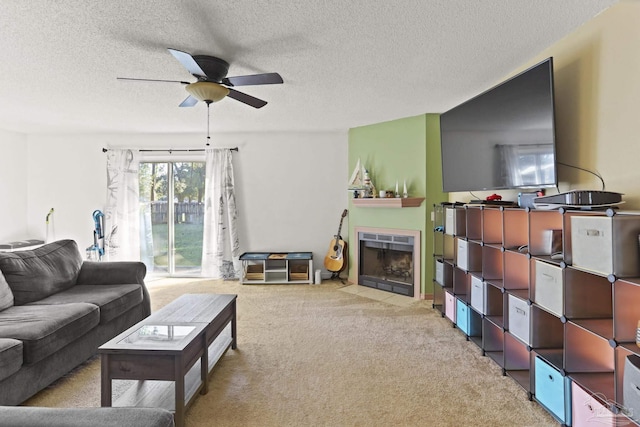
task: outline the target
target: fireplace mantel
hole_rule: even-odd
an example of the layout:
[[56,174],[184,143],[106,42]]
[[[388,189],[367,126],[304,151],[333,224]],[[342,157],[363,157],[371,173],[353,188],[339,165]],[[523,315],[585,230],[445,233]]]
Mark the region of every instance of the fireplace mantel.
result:
[[359,198],[353,199],[353,205],[360,207],[394,208],[420,207],[425,198],[423,197],[408,197],[406,198]]

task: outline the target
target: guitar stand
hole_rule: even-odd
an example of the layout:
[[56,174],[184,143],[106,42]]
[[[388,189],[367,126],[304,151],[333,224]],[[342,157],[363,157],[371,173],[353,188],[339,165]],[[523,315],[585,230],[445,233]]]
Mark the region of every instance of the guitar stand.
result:
[[340,276],[340,272],[331,272],[331,278],[330,276],[329,280],[340,280],[340,282],[344,285],[345,283],[344,278],[343,280]]

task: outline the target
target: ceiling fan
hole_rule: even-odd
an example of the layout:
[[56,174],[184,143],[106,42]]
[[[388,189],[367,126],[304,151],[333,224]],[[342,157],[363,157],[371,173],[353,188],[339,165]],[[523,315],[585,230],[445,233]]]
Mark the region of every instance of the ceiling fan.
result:
[[232,87],[238,86],[272,84],[283,84],[282,77],[277,73],[265,73],[231,77],[227,77],[229,63],[222,59],[213,56],[201,55],[194,55],[175,49],[168,48],[169,52],[198,80],[192,83],[184,81],[151,79],[117,77],[121,80],[172,82],[184,84],[190,95],[178,106],[183,107],[192,107],[200,101],[210,104],[226,97],[234,99],[255,108],[261,108],[268,102],[236,90]]

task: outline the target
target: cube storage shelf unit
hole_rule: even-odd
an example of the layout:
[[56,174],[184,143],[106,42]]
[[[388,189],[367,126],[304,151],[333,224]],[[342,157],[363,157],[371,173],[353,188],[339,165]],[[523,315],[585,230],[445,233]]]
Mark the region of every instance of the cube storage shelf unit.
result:
[[609,209],[604,211],[544,210],[444,203],[435,206],[434,262],[435,269],[433,306],[496,363],[526,391],[528,398],[541,404],[560,424],[578,426],[595,421],[609,425],[638,425],[640,418],[640,367],[627,373],[636,381],[625,388],[625,365],[630,365],[627,356],[640,356],[635,334],[640,320],[640,255],[638,241],[640,230],[640,214]]
[[280,252],[276,253],[264,252],[246,252],[241,255],[240,259],[242,263],[242,271],[240,279],[240,284],[263,284],[268,283],[289,284],[312,283],[313,267],[312,252]]

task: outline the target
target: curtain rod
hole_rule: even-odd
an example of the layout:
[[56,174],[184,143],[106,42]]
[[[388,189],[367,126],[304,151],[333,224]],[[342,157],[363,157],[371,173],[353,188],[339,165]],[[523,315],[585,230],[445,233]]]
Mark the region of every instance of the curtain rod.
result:
[[[170,152],[168,153],[177,152],[202,152],[206,150],[204,149],[140,149],[137,151],[142,152]],[[239,152],[239,148],[237,147],[232,147],[234,148],[229,148],[230,151],[234,151]],[[102,152],[106,153],[109,150],[106,148],[102,148]]]

